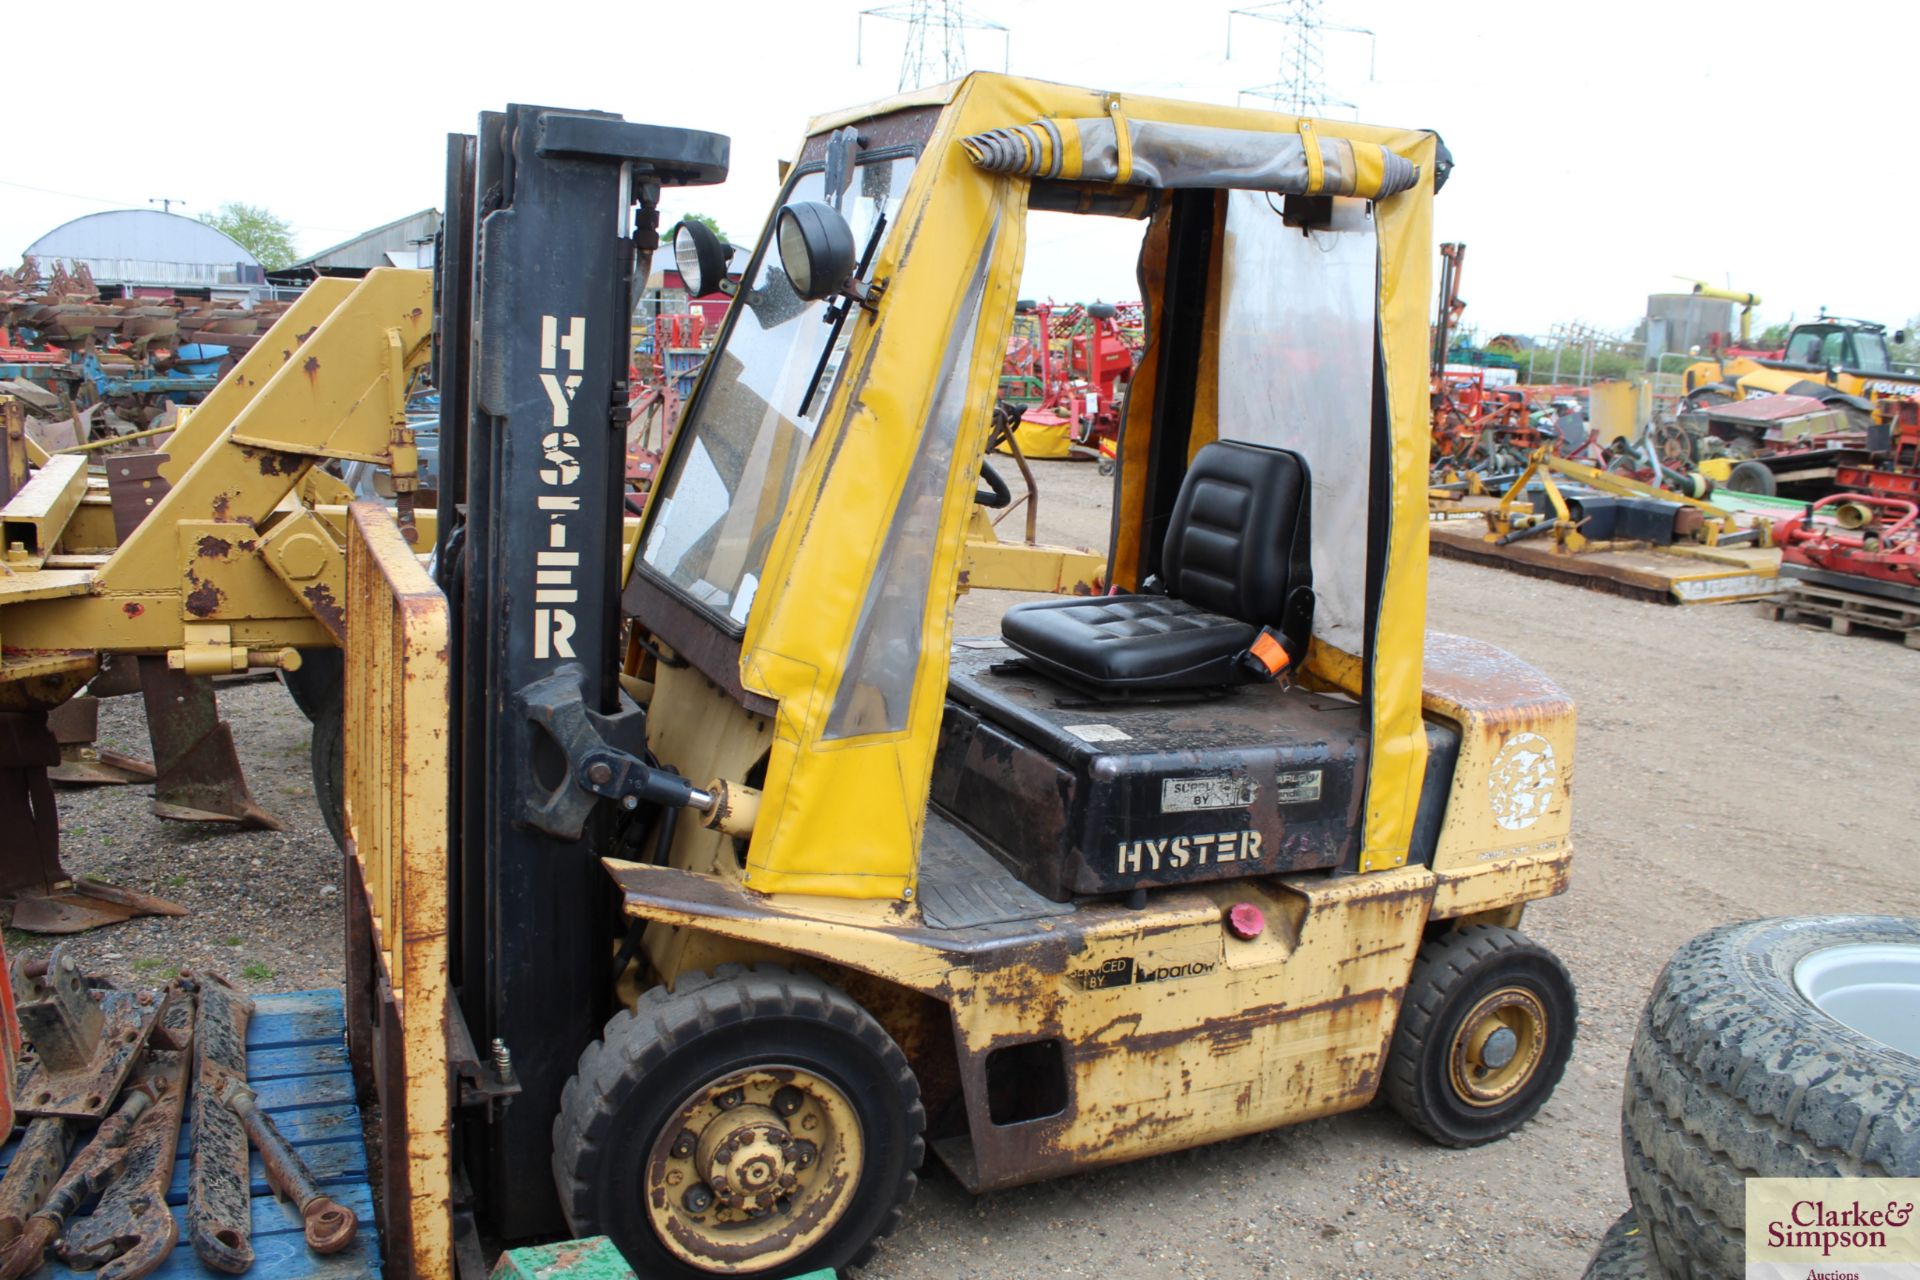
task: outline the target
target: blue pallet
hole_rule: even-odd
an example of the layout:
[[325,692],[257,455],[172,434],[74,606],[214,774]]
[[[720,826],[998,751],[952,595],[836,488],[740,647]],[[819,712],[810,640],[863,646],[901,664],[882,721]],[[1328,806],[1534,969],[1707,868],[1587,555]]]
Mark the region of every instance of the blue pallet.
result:
[[[321,1258],[306,1250],[298,1211],[272,1194],[256,1153],[251,1162],[254,1266],[245,1274],[258,1280],[370,1280],[383,1274],[362,1127],[346,1056],[343,999],[338,989],[257,996],[248,1034],[248,1075],[260,1101],[330,1195],[359,1215],[361,1226],[353,1247],[338,1255]],[[183,1280],[220,1275],[202,1265],[186,1239],[184,1227],[191,1126],[184,1128],[168,1201],[182,1228],[181,1244],[153,1275],[164,1280]],[[33,1275],[51,1280],[81,1280],[96,1273],[74,1271],[52,1259]],[[9,1140],[0,1151],[0,1170],[10,1163],[17,1143]]]

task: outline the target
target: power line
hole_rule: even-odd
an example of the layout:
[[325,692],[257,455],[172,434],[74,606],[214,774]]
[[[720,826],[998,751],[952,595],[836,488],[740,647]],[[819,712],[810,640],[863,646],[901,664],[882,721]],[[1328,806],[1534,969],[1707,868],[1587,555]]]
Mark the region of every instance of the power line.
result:
[[0,179],[0,185],[13,188],[118,207],[131,207],[139,205],[139,201],[92,196],[47,188]]
[[1374,34],[1370,29],[1324,22],[1322,15],[1325,0],[1274,0],[1228,12],[1227,58],[1232,56],[1233,18],[1241,17],[1274,23],[1289,29],[1289,40],[1282,53],[1277,80],[1240,90],[1240,96],[1262,98],[1296,115],[1325,115],[1330,108],[1358,112],[1356,104],[1329,95],[1325,71],[1324,32],[1363,34],[1369,39],[1369,79],[1373,79]]
[[971,12],[960,0],[902,0],[858,12],[855,64],[860,66],[865,19],[905,22],[908,28],[898,85],[900,92],[958,78],[969,69],[965,34],[969,29],[1000,33],[1003,40],[1003,72],[1010,58],[1010,36],[1008,27]]

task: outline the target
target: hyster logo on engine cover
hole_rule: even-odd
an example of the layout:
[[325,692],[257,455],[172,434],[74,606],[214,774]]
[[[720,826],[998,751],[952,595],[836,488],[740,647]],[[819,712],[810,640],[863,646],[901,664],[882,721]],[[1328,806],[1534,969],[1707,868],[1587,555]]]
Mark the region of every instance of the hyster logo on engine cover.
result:
[[1234,831],[1119,842],[1116,869],[1118,874],[1158,873],[1164,870],[1175,871],[1217,863],[1225,863],[1261,859],[1262,836],[1257,830]]

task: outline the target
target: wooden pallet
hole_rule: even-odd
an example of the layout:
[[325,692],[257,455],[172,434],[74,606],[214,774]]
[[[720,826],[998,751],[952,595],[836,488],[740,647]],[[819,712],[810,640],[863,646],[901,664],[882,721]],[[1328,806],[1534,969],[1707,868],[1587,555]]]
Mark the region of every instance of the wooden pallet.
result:
[[1899,636],[1908,648],[1920,649],[1920,604],[1836,589],[1800,580],[1788,580],[1787,590],[1780,596],[1759,606],[1762,615],[1775,620],[1802,621],[1823,621],[1835,635],[1849,635],[1858,627]]
[[[361,1225],[354,1245],[341,1254],[320,1258],[306,1250],[299,1212],[273,1195],[256,1152],[251,1159],[252,1228],[255,1263],[247,1274],[253,1280],[371,1280],[381,1275],[381,1261],[360,1114],[347,1061],[342,993],[329,989],[255,997],[255,1011],[248,1030],[248,1076],[261,1104],[331,1196],[359,1214]],[[184,1226],[192,1129],[185,1128],[167,1200],[182,1228],[180,1245],[153,1275],[161,1280],[197,1280],[222,1274],[202,1266],[187,1239]],[[35,1276],[37,1280],[81,1280],[96,1273],[74,1271],[52,1258]],[[0,1168],[10,1162],[17,1143],[10,1140],[0,1151]]]
[[1485,541],[1485,522],[1457,519],[1429,521],[1430,549],[1435,556],[1473,563],[1656,603],[1707,604],[1750,601],[1771,596],[1779,589],[1779,551],[1770,548],[1682,546],[1657,548],[1635,543],[1596,544],[1589,550],[1574,555],[1556,549],[1549,536],[1502,545]]

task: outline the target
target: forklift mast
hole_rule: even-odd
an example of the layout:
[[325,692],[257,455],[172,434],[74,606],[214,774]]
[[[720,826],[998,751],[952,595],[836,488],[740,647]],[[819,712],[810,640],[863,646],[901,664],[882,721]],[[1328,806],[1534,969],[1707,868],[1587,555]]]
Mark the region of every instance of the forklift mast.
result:
[[518,105],[482,115],[477,136],[449,139],[446,229],[436,270],[436,385],[440,388],[443,477],[435,575],[451,602],[451,953],[458,1017],[495,1061],[509,1060],[521,1091],[511,1104],[469,1113],[456,1138],[478,1213],[500,1239],[564,1230],[548,1159],[561,1090],[609,1011],[611,964],[605,943],[618,918],[610,884],[597,865],[607,834],[604,811],[555,816],[550,798],[571,791],[566,757],[536,723],[528,702],[550,704],[561,686],[590,713],[618,713],[617,640],[632,277],[638,260],[643,274],[657,244],[660,187],[722,181],[730,143],[721,135],[628,123],[616,115]]

